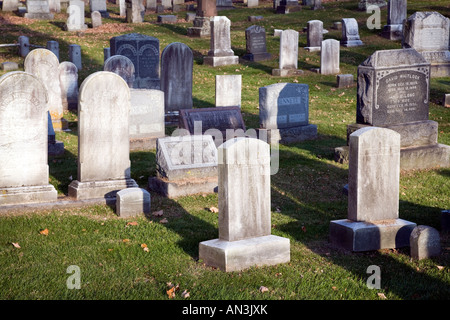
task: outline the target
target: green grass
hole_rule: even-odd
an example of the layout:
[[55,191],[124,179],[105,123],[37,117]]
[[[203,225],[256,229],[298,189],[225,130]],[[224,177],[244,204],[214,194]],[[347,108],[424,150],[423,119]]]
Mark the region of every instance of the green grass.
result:
[[[54,23],[46,21],[27,21],[8,13],[0,13],[1,30],[0,43],[15,43],[19,35],[29,35],[33,44],[44,46],[48,40],[58,40],[60,47],[61,61],[68,59],[68,45],[74,43],[82,46],[83,68],[79,74],[79,84],[90,74],[103,69],[103,47],[108,47],[110,37],[125,33],[138,32],[159,38],[161,50],[171,42],[184,42],[194,51],[194,79],[193,94],[195,107],[214,107],[214,82],[216,74],[242,74],[242,111],[247,128],[258,128],[258,88],[277,82],[295,82],[308,84],[310,89],[310,122],[318,126],[319,135],[317,140],[280,147],[280,170],[272,178],[272,233],[291,240],[291,263],[268,267],[255,267],[239,272],[225,273],[204,265],[198,258],[198,242],[218,237],[218,216],[208,209],[219,204],[216,194],[192,196],[171,200],[152,193],[152,211],[164,210],[163,217],[118,218],[112,208],[100,205],[60,209],[5,213],[0,218],[0,299],[125,299],[167,300],[167,282],[180,285],[175,300],[183,300],[180,293],[187,289],[192,300],[380,300],[383,294],[388,300],[445,299],[450,298],[450,281],[449,264],[450,242],[448,234],[441,233],[442,256],[419,261],[411,260],[408,249],[384,250],[362,253],[349,253],[332,247],[328,241],[329,220],[345,218],[347,213],[347,199],[341,191],[348,178],[348,165],[333,162],[334,147],[345,145],[347,125],[355,121],[356,88],[336,89],[334,76],[322,76],[309,70],[320,66],[320,55],[302,50],[306,43],[306,34],[301,31],[308,20],[321,19],[329,32],[324,37],[340,39],[340,32],[331,28],[332,23],[346,17],[355,17],[359,22],[360,34],[365,46],[354,48],[341,48],[341,72],[356,75],[357,66],[376,50],[401,48],[400,43],[386,40],[378,35],[379,31],[365,28],[365,21],[369,15],[356,9],[357,1],[325,3],[326,10],[313,11],[305,10],[287,15],[272,14],[272,2],[260,1],[261,7],[246,9],[242,3],[235,3],[237,9],[219,12],[230,17],[232,48],[240,56],[245,52],[245,29],[253,24],[246,19],[250,15],[263,15],[265,20],[254,23],[266,29],[268,50],[273,56],[272,60],[255,63],[245,62],[238,65],[215,68],[203,65],[203,57],[209,49],[209,39],[194,39],[186,37],[186,28],[192,24],[156,25],[156,13],[147,13],[144,24],[126,24],[118,16],[118,5],[108,4],[112,17],[103,20],[103,31],[89,31],[84,34],[68,33],[61,30],[66,18],[65,13],[57,14]],[[437,168],[433,170],[417,170],[402,172],[400,180],[400,217],[418,224],[430,225],[440,230],[440,211],[450,208],[450,169]],[[49,159],[50,181],[63,199],[67,194],[67,186],[77,175],[77,114],[69,111],[64,117],[69,121],[71,132],[57,132],[57,140],[65,142],[65,155]],[[306,72],[302,77],[273,78],[270,71],[278,65],[279,39],[272,37],[273,29],[288,29],[300,31],[299,68]],[[430,119],[439,122],[439,143],[450,144],[450,113],[441,103],[442,94],[450,92],[450,78],[431,79]],[[131,174],[141,187],[146,187],[148,176],[155,176],[155,151],[131,153]],[[450,17],[450,7],[446,0],[428,1],[409,0],[408,16],[416,11],[436,10]],[[81,268],[81,290],[70,290],[66,288],[67,268],[75,264]],[[371,265],[381,266],[381,289],[367,288],[367,268]],[[13,49],[0,48],[0,61],[17,61],[22,68],[24,62]],[[382,9],[382,26],[386,23],[386,9]],[[260,286],[268,287],[268,292],[260,293]],[[40,234],[43,229],[49,229],[49,235]],[[141,244],[146,244],[150,250],[144,251]],[[14,247],[11,243],[18,243],[21,249]],[[169,135],[174,128],[166,128]],[[169,223],[160,223],[165,217]]]

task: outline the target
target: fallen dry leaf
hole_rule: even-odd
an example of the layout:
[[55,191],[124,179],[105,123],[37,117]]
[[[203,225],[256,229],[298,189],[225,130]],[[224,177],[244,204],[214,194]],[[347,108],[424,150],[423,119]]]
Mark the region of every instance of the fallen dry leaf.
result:
[[133,222],[129,222],[128,221],[127,226],[129,225],[136,226],[138,225],[138,223],[134,221]]
[[130,240],[128,239],[123,239],[122,242],[127,243],[125,242],[130,242]]
[[141,249],[142,247],[145,252],[149,252],[149,248],[148,247],[144,242],[142,245],[141,243]]
[[164,218],[160,220],[160,223],[164,224],[169,222],[168,221],[166,218]]
[[336,288],[338,287],[334,286],[331,288],[336,291],[338,289]]
[[189,298],[190,297],[190,293],[186,290],[185,290],[181,293],[181,297],[184,298]]
[[169,299],[171,299],[175,297],[175,287],[173,287],[166,291],[167,294]]
[[382,293],[377,293],[378,296],[382,299],[387,299],[385,295]]
[[259,289],[259,291],[262,293],[270,291],[269,290],[267,287],[263,286],[262,285]]
[[161,217],[163,214],[163,210],[158,210],[160,211],[153,212],[152,215],[156,217]]
[[303,232],[306,232],[306,228],[307,227],[303,226],[301,228]]
[[14,243],[13,241],[12,245],[16,248],[20,249],[21,248],[19,244],[18,243]]
[[219,211],[219,209],[213,206],[214,207],[210,207],[209,210],[214,213],[218,213]]
[[440,270],[444,269],[444,266],[441,266],[437,265],[437,268]]
[[49,230],[47,228],[45,229],[40,231],[40,234],[48,236],[47,235],[49,234]]

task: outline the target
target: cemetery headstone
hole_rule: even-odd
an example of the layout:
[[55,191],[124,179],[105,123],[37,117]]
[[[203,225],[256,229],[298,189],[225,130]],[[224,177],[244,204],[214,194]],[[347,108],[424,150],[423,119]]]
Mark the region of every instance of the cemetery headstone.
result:
[[312,52],[321,50],[321,46],[323,39],[323,22],[319,20],[312,20],[307,22],[307,47],[305,47],[305,49]]
[[147,0],[146,3],[146,9],[148,10],[155,11],[157,6],[157,1],[155,0]]
[[49,112],[47,112],[48,116],[48,122],[47,120],[48,126],[48,155],[51,156],[56,156],[64,154],[64,143],[56,140],[56,135],[52,124],[51,117]]
[[70,44],[69,47],[69,61],[75,64],[76,65],[78,70],[81,70],[82,68],[82,64],[81,47],[80,45],[72,44]]
[[49,6],[50,12],[60,13],[61,11],[61,5],[60,0],[49,0]]
[[164,99],[165,111],[168,112],[178,111],[181,109],[191,109],[193,106],[192,92],[193,80],[193,62],[194,62],[192,50],[185,44],[176,42],[170,44],[162,51],[161,58],[161,90],[164,91]]
[[277,143],[287,144],[307,140],[313,139],[317,137],[317,126],[309,123],[309,86],[306,84],[284,83],[278,83],[259,88],[259,115],[260,123],[259,136],[264,131],[270,144]]
[[197,0],[196,16],[193,22],[193,27],[188,28],[187,35],[191,37],[209,37],[211,32],[210,25],[210,17],[218,16],[217,15],[216,0]]
[[172,1],[170,0],[161,0],[161,4],[165,10],[171,9],[172,7]]
[[170,198],[175,198],[188,195],[202,193],[213,193],[217,187],[218,183],[217,170],[217,150],[211,135],[184,135],[161,138],[157,140],[156,155],[156,177],[150,177],[148,183],[148,189],[156,192]]
[[280,40],[279,61],[279,69],[272,69],[272,76],[286,76],[299,75],[303,74],[303,71],[298,69],[298,40],[299,34],[297,31],[288,29],[281,32]]
[[450,94],[444,94],[443,103],[442,103],[444,107],[449,108],[450,108]]
[[135,77],[135,68],[133,63],[130,59],[125,56],[119,55],[113,55],[105,61],[103,68],[104,71],[109,71],[117,74],[123,78],[130,88],[133,88]]
[[360,0],[358,4],[358,9],[364,11],[365,11],[371,6],[376,6],[380,8],[386,7],[388,5],[387,1],[383,0]]
[[343,88],[352,87],[354,84],[354,79],[353,74],[340,74],[336,76],[337,80],[337,87],[339,88]]
[[2,98],[0,102],[0,159],[1,163],[0,170],[0,205],[9,205],[29,203],[57,201],[57,192],[53,186],[49,184],[48,151],[48,110],[46,89],[41,81],[35,76],[26,72],[16,71],[7,73],[0,78],[0,94]]
[[131,105],[129,118],[130,150],[150,150],[155,148],[157,139],[165,136],[164,105],[164,94],[161,90],[153,89],[130,89],[131,99]]
[[144,21],[145,9],[145,8],[142,3],[142,0],[126,0],[126,19],[127,23],[141,23]]
[[59,61],[59,43],[57,41],[51,40],[49,41],[47,41],[46,48],[47,49],[51,51],[55,54]]
[[276,13],[281,14],[287,14],[291,12],[301,11],[301,6],[299,5],[298,0],[275,0],[275,1],[274,5],[276,9]]
[[440,255],[441,251],[440,236],[438,231],[434,228],[429,226],[423,225],[419,225],[412,230],[410,237],[410,254],[413,259],[420,260],[435,257]]
[[17,11],[20,3],[19,2],[18,0],[3,0],[2,3],[2,11],[5,12],[10,12]]
[[16,62],[15,62],[6,61],[1,63],[1,70],[8,71],[13,71],[19,69],[18,63]]
[[69,14],[65,27],[66,31],[82,31],[86,29],[87,29],[87,25],[85,23],[85,5],[84,1],[78,0],[70,0],[69,5],[67,9],[67,13]]
[[398,248],[409,246],[409,237],[416,224],[399,218],[399,190],[400,168],[400,134],[389,129],[374,127],[366,127],[353,132],[350,136],[349,174],[348,193],[348,219],[334,220],[330,222],[330,239],[332,243],[351,251],[367,251],[391,248]]
[[140,188],[134,188],[129,188],[118,191],[116,195],[116,214],[120,217],[126,218],[138,216],[143,214],[146,215],[150,214],[151,210],[151,198],[150,194],[147,190]]
[[[401,166],[402,170],[423,169],[439,166],[444,167],[450,166],[450,146],[439,144],[437,140],[438,134],[438,123],[429,119],[430,64],[414,49],[378,50],[358,67],[356,123],[347,126],[348,135],[362,127],[373,126],[387,128],[398,132],[401,136]],[[336,157],[344,159],[347,148],[336,148]]]
[[271,54],[267,52],[266,39],[266,33],[264,27],[254,25],[249,27],[245,30],[246,42],[246,49],[247,53],[243,57],[243,59],[254,61],[261,61],[271,59]]
[[150,89],[160,89],[160,64],[159,60],[160,56],[159,41],[157,38],[136,33],[132,33],[111,38],[110,41],[111,55],[122,55],[128,57],[133,63],[135,67],[135,82],[133,86],[135,88]]
[[91,12],[95,11],[99,11],[102,17],[107,18],[109,17],[109,14],[107,10],[106,0],[89,0],[90,8],[90,10]]
[[215,80],[215,107],[229,107],[236,106],[241,107],[241,95],[242,79],[242,75],[216,75]]
[[177,21],[177,16],[175,15],[158,15],[157,20],[157,22],[162,23],[176,23]]
[[63,110],[77,110],[78,106],[78,70],[74,64],[65,60],[64,62],[61,62],[58,68],[59,70],[59,78],[61,87],[61,91]]
[[104,59],[104,63],[111,55],[111,51],[109,47],[105,48],[103,48]]
[[233,0],[216,0],[216,6],[217,10],[227,10],[234,9],[234,7],[232,1]]
[[270,148],[268,144],[258,139],[240,137],[227,141],[218,148],[218,172],[219,186],[218,190],[219,216],[219,238],[200,242],[199,247],[199,258],[207,265],[213,266],[227,272],[242,270],[253,266],[274,265],[281,263],[286,263],[290,261],[290,243],[289,239],[271,235],[271,209],[270,186]]
[[387,38],[391,40],[402,40],[403,36],[403,23],[406,18],[407,12],[407,0],[389,0],[388,4],[388,8],[387,25],[384,26],[382,34]]
[[19,52],[20,56],[24,58],[28,54],[30,50],[30,46],[29,39],[27,36],[20,36],[18,37],[19,47]]
[[26,3],[27,12],[25,13],[24,17],[29,19],[46,20],[53,20],[54,18],[54,14],[49,12],[51,11],[50,10],[48,0],[27,0]]
[[355,18],[343,18],[342,21],[342,37],[341,44],[345,47],[352,47],[359,46],[363,45],[363,43],[360,39],[358,26],[357,22]]
[[450,19],[437,12],[416,12],[405,21],[403,33],[403,48],[413,48],[421,54],[431,65],[431,77],[446,77],[450,76],[450,53],[449,49],[450,39]]
[[338,74],[340,71],[340,44],[338,40],[332,39],[328,39],[323,41],[322,40],[320,73],[325,75],[334,74]]
[[101,26],[102,24],[102,17],[99,11],[93,11],[91,14],[91,18],[92,28],[97,28]]
[[129,135],[130,89],[124,80],[115,73],[104,71],[99,71],[88,76],[83,82],[80,88],[78,111],[78,175],[77,180],[72,181],[69,186],[69,196],[78,199],[114,198],[117,192],[128,187],[139,187],[130,175]]
[[123,17],[126,17],[126,12],[127,6],[125,0],[119,0],[119,15]]
[[225,16],[216,16],[211,18],[210,22],[211,24],[211,32],[210,49],[207,56],[204,57],[204,63],[213,67],[220,66],[238,64],[239,60],[238,56],[234,55],[234,51],[231,49],[230,28],[231,23],[229,19]]
[[45,49],[34,49],[26,56],[24,63],[24,71],[34,75],[43,83],[47,91],[48,99],[48,110],[49,110],[55,131],[60,131],[68,128],[67,120],[63,119],[64,113],[61,96],[61,90],[59,76],[59,61],[55,54],[49,50]]
[[257,7],[259,4],[259,0],[248,0],[247,3],[247,7],[252,8]]

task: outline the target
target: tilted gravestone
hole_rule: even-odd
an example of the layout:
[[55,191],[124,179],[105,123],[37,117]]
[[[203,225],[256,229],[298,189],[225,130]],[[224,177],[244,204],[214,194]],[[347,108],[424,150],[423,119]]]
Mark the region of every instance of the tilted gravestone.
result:
[[130,146],[130,150],[150,150],[155,148],[157,139],[165,136],[165,131],[164,94],[161,90],[153,89],[130,89],[131,99],[131,103],[129,119]]
[[156,158],[156,177],[150,177],[148,185],[149,189],[170,198],[201,193],[213,193],[217,186],[217,150],[211,135],[183,135],[157,139]]
[[68,122],[63,118],[64,114],[59,76],[59,61],[55,54],[49,50],[45,49],[34,49],[25,57],[24,66],[25,71],[34,75],[43,83],[47,91],[48,97],[48,104],[50,113],[55,131],[60,131],[68,128]]
[[125,56],[121,55],[113,55],[106,60],[103,67],[103,71],[109,71],[117,74],[123,78],[130,88],[133,88],[135,79],[135,68],[133,63],[130,59]]
[[[405,170],[430,168],[438,166],[445,167],[450,166],[450,146],[443,145],[438,143],[438,123],[429,119],[430,64],[414,49],[378,50],[358,67],[356,124],[350,124],[347,128],[348,135],[362,127],[373,126],[391,129],[401,134],[401,168]],[[336,148],[337,159],[342,151],[345,156],[347,148]]]
[[78,85],[78,69],[73,63],[66,61],[63,62],[61,62],[58,68],[59,70],[59,78],[61,87],[61,91],[63,110],[77,110],[78,106],[78,92],[79,94]]
[[0,205],[7,205],[56,201],[57,193],[54,187],[49,184],[48,149],[48,110],[46,89],[42,83],[36,76],[20,71],[4,74],[0,79],[0,127]]
[[177,112],[181,109],[191,109],[193,106],[192,92],[193,80],[193,54],[191,49],[185,44],[176,42],[170,44],[162,51],[161,58],[161,90],[164,91],[164,103],[166,112]]
[[303,74],[303,71],[298,69],[298,40],[299,34],[297,31],[288,29],[281,32],[280,38],[279,61],[279,69],[272,69],[272,76],[286,76],[299,75]]
[[92,74],[85,79],[80,88],[80,96],[78,110],[78,175],[77,180],[72,181],[69,186],[69,196],[78,199],[114,198],[118,191],[130,187],[139,187],[130,175],[131,173],[129,153],[129,131],[130,89],[124,80],[117,74],[105,71],[100,71]]
[[360,40],[358,24],[355,18],[346,18],[342,19],[342,34],[341,45],[345,47],[351,47],[360,46],[364,43]]
[[348,199],[348,219],[330,221],[330,239],[332,243],[351,251],[367,251],[391,248],[398,248],[409,246],[409,237],[416,224],[399,218],[399,191],[400,169],[400,134],[389,129],[374,127],[366,127],[353,132],[350,136]]
[[265,130],[269,144],[278,143],[286,144],[317,138],[317,126],[309,123],[309,88],[307,84],[284,83],[278,83],[259,88],[259,112],[260,124],[259,135]]
[[234,55],[234,52],[231,48],[230,27],[231,23],[229,19],[225,16],[216,16],[211,18],[211,32],[210,49],[207,56],[204,57],[204,63],[213,67],[220,66],[238,64],[239,60],[238,56]]
[[446,77],[450,76],[450,52],[449,48],[450,38],[450,19],[437,12],[416,12],[405,21],[403,33],[403,40],[402,44],[403,48],[413,48],[421,54],[431,65],[431,77]]
[[159,41],[157,38],[136,33],[132,33],[114,37],[110,39],[111,56],[116,55],[122,55],[128,57],[133,63],[135,67],[135,81],[133,87],[135,88],[148,89],[160,89],[160,60]]
[[241,95],[242,79],[242,75],[216,75],[215,80],[215,107],[231,107],[236,106],[241,107]]
[[253,25],[245,30],[246,42],[246,49],[247,53],[243,57],[243,59],[254,61],[260,61],[267,60],[271,58],[271,54],[267,52],[266,39],[266,33],[264,28],[260,26]]
[[241,137],[229,140],[218,148],[218,171],[219,235],[218,239],[204,241],[199,243],[199,257],[205,264],[213,266],[227,272],[245,269],[253,266],[272,265],[290,262],[290,243],[289,239],[271,235],[270,159],[270,148],[268,144],[258,139]]
[[321,50],[321,46],[323,39],[323,22],[319,20],[312,20],[307,22],[307,45],[305,49],[312,52]]

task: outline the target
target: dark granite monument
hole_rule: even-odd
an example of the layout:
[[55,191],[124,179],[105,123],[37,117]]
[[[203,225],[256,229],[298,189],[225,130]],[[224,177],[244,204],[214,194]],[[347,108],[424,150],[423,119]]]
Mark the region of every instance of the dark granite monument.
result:
[[247,53],[243,57],[243,59],[254,61],[260,61],[267,60],[271,58],[271,54],[267,52],[266,41],[266,33],[264,28],[260,26],[253,25],[246,29],[245,33],[246,39],[246,49]]

